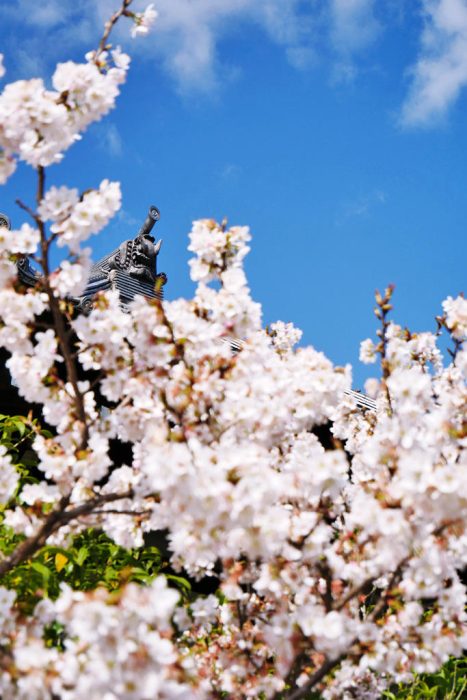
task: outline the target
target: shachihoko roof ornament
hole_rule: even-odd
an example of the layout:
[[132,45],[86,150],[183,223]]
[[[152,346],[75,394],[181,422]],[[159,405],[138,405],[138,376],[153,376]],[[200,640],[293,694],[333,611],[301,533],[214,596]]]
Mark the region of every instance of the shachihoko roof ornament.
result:
[[162,240],[156,242],[151,232],[155,224],[160,218],[160,213],[156,206],[151,206],[144,222],[135,238],[131,240],[124,241],[119,248],[103,258],[93,265],[86,287],[79,300],[79,307],[85,311],[92,306],[93,297],[99,292],[109,289],[117,289],[120,295],[121,303],[123,307],[129,304],[137,294],[150,298],[163,298],[163,287],[167,281],[165,273],[157,273],[157,257],[161,248]]

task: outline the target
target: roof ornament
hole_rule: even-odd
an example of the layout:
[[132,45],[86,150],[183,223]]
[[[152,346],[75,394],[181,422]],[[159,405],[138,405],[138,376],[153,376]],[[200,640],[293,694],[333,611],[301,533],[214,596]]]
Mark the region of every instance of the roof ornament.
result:
[[121,270],[126,270],[129,275],[137,279],[150,283],[155,284],[157,275],[156,270],[156,259],[161,247],[162,240],[160,240],[154,245],[155,240],[151,234],[151,231],[156,223],[160,218],[160,212],[155,206],[151,206],[147,216],[137,235],[134,240],[128,240],[123,242],[117,251],[108,259],[108,265],[110,269]]
[[[162,241],[155,242],[151,232],[155,224],[160,218],[160,213],[157,207],[151,206],[145,220],[134,239],[126,240],[115,250],[101,259],[93,265],[84,291],[80,297],[73,300],[81,312],[88,312],[92,309],[95,295],[100,292],[110,289],[118,291],[122,308],[126,309],[137,294],[149,298],[163,299],[163,287],[167,281],[165,273],[157,273],[157,257],[161,248]],[[25,255],[20,257],[17,262],[18,276],[22,283],[33,287],[40,279],[40,273],[32,267],[29,257]],[[0,226],[10,227],[10,221],[7,215],[0,213]]]
[[7,215],[0,212],[0,227],[5,227],[10,230],[11,228],[11,223],[9,218]]
[[151,206],[145,220],[134,239],[127,240],[121,243],[119,248],[106,256],[93,265],[86,288],[79,301],[79,306],[84,310],[91,308],[93,296],[98,292],[109,288],[118,289],[123,309],[131,302],[136,294],[151,298],[163,299],[162,288],[167,280],[166,274],[157,272],[157,259],[162,243],[160,239],[156,244],[151,232],[155,224],[160,218],[160,213],[157,207]]

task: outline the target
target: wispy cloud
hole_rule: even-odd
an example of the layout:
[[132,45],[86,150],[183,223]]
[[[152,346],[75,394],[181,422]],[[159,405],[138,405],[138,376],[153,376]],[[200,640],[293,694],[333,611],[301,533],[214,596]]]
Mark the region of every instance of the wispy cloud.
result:
[[93,127],[93,132],[96,137],[100,148],[107,154],[115,158],[120,157],[123,153],[123,144],[121,136],[116,125],[110,122],[105,121],[97,123]]
[[45,78],[55,63],[70,57],[70,53],[77,49],[88,50],[90,39],[99,37],[96,27],[96,18],[103,27],[103,19],[100,15],[102,4],[108,0],[51,0],[41,3],[36,0],[16,0],[12,2],[5,0],[0,0],[0,31],[6,27],[9,31],[2,36],[4,53],[8,55],[11,68],[10,78],[20,77],[25,78],[40,75]]
[[158,5],[159,16],[157,38],[149,50],[161,59],[166,68],[176,80],[181,91],[204,90],[213,90],[231,74],[233,67],[222,60],[220,49],[223,40],[247,23],[260,27],[272,40],[285,48],[290,59],[295,65],[304,63],[305,59],[309,59],[317,13],[311,10],[311,6],[298,0],[198,0],[194,2],[187,0],[159,0]]
[[256,25],[275,43],[283,47],[288,61],[297,69],[307,69],[315,65],[322,56],[326,56],[331,65],[353,65],[355,57],[376,39],[381,28],[374,15],[374,0],[233,0],[158,0],[159,19],[157,41],[152,44],[151,50],[162,58],[165,66],[175,78],[182,91],[197,89],[209,90],[217,86],[229,67],[222,62],[219,49],[225,37],[247,23]]
[[334,81],[341,82],[348,82],[354,80],[358,73],[355,58],[357,56],[375,42],[382,30],[382,25],[375,17],[375,0],[331,0],[330,5],[331,26],[330,31],[330,37],[338,58],[334,65],[333,76]]
[[340,226],[353,219],[366,219],[370,218],[376,209],[386,204],[387,200],[387,193],[380,189],[375,189],[365,194],[361,195],[350,201],[344,202],[335,220],[335,225]]
[[375,0],[331,0],[332,32],[332,38],[338,51],[344,53],[351,53],[365,48],[374,41],[381,28],[374,14],[375,6]]
[[59,25],[66,21],[72,4],[68,7],[66,1],[63,5],[59,0],[49,0],[45,3],[40,3],[33,0],[16,0],[16,3],[2,3],[1,10],[3,16],[10,17],[10,19],[20,16],[24,23],[31,26],[50,28]]
[[234,163],[227,163],[222,167],[220,172],[220,176],[222,180],[231,182],[238,179],[242,172],[242,167]]
[[[273,42],[284,48],[287,60],[296,68],[307,69],[316,64],[320,55],[325,54],[332,63],[352,62],[355,55],[369,44],[375,37],[378,26],[373,13],[373,0],[157,0],[159,16],[155,34],[141,43],[132,42],[132,50],[151,56],[173,76],[180,90],[184,92],[211,91],[237,73],[236,67],[226,62],[222,54],[222,42],[247,25],[257,26]],[[41,4],[34,0],[18,0],[15,4],[0,1],[0,22],[16,23],[19,29],[23,24],[35,27],[35,40],[24,39],[23,58],[18,60],[18,69],[26,67],[26,57],[56,60],[59,46],[87,47],[90,37],[96,35],[96,26],[100,25],[114,8],[114,0],[51,0]],[[118,38],[124,44],[128,42],[128,28],[119,29]],[[144,6],[144,0],[139,0],[136,5]]]
[[[131,42],[128,26],[118,29],[117,40],[163,67],[173,78],[181,93],[212,92],[238,75],[238,69],[225,54],[222,47],[225,41],[241,34],[242,27],[255,26],[283,50],[288,62],[299,70],[309,70],[318,64],[327,68],[333,82],[349,82],[358,78],[369,50],[388,27],[395,26],[421,12],[420,54],[409,72],[411,78],[409,92],[401,110],[400,119],[405,126],[430,126],[444,116],[467,84],[467,0],[415,0],[409,14],[405,0],[156,0],[159,16],[154,34],[140,42]],[[0,26],[13,26],[2,49],[8,59],[11,77],[27,77],[38,72],[45,74],[50,64],[63,58],[63,46],[75,51],[89,48],[91,39],[99,35],[98,28],[115,7],[115,0],[48,0],[44,4],[33,0],[0,1]],[[13,42],[15,27],[22,37],[21,43]],[[143,8],[147,0],[136,0],[136,9]],[[24,26],[34,27],[34,33],[23,31]]]
[[411,70],[412,82],[410,90],[401,112],[401,121],[404,126],[430,126],[443,118],[462,90],[467,84],[467,0],[423,0],[424,27],[421,38],[421,51],[417,61]]

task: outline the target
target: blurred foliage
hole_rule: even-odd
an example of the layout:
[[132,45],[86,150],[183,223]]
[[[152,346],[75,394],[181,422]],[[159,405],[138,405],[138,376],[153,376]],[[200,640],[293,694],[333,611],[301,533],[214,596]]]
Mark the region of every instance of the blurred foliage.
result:
[[[18,493],[25,483],[37,483],[39,474],[36,468],[38,460],[36,454],[33,449],[33,444],[36,433],[39,433],[45,437],[51,437],[51,433],[41,428],[37,420],[30,417],[16,416],[8,416],[0,413],[0,444],[6,448],[16,469],[20,475],[20,480],[18,488]],[[0,504],[0,510],[4,510],[4,504]]]
[[[89,591],[101,586],[111,591],[115,591],[123,584],[133,580],[146,585],[161,571],[163,563],[158,549],[154,547],[144,547],[127,550],[114,543],[107,535],[97,530],[89,529],[73,538],[69,547],[65,548],[49,545],[44,547],[32,559],[17,566],[3,578],[2,584],[17,592],[17,604],[23,613],[30,614],[38,601],[45,596],[54,599],[58,598],[61,583],[66,583],[76,590]],[[14,548],[14,542],[17,538],[7,526],[0,526],[0,549],[5,552]]]
[[[395,684],[388,690],[383,693],[381,700],[467,700],[467,656],[459,658],[450,658],[438,672],[431,674],[414,674],[413,682],[406,684]],[[316,693],[309,693],[304,700],[322,700],[322,696]]]
[[401,684],[394,686],[383,694],[383,700],[467,700],[467,656],[460,658],[450,658],[437,673],[415,675],[413,683],[408,684]]
[[[76,590],[89,591],[101,586],[113,592],[129,581],[147,584],[159,573],[164,573],[170,585],[177,588],[183,597],[187,598],[191,592],[191,585],[187,579],[172,574],[168,566],[168,562],[163,560],[158,548],[153,546],[126,549],[118,545],[100,530],[90,528],[73,537],[67,547],[48,545],[39,550],[33,558],[17,566],[2,578],[1,584],[16,591],[18,608],[25,614],[31,614],[36,604],[44,597],[58,598],[61,583],[67,584]],[[47,431],[42,430],[37,422],[29,417],[0,415],[0,443],[6,447],[14,465],[20,475],[20,482],[15,496],[7,506],[14,505],[24,484],[37,482],[45,478],[37,468],[37,456],[33,449],[34,435],[39,432],[46,437],[52,435]],[[13,529],[1,522],[4,505],[0,509],[0,553],[10,555],[25,536],[14,533]],[[61,632],[52,625],[46,632],[46,639],[55,644],[59,642]],[[43,504],[42,511],[47,512],[51,504]],[[26,509],[33,511],[38,507],[34,505]]]

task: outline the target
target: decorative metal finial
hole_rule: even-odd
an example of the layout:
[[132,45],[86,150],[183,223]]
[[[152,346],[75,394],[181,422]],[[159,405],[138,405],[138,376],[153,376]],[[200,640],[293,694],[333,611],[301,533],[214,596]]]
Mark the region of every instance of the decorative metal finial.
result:
[[137,238],[146,236],[150,236],[151,231],[155,224],[160,218],[160,212],[157,207],[151,204],[148,214],[137,235]]
[[7,215],[0,212],[0,227],[5,227],[10,230],[11,228],[11,223],[9,218]]

